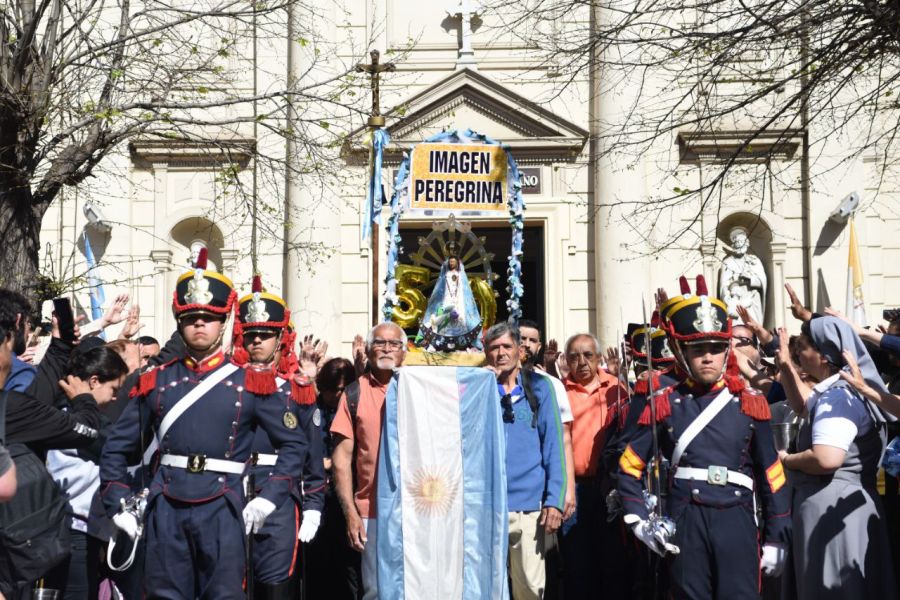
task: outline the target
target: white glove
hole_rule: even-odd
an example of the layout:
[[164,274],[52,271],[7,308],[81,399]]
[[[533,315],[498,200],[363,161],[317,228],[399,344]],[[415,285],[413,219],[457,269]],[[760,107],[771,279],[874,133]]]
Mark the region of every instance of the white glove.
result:
[[632,528],[634,535],[654,552],[660,556],[664,556],[668,552],[672,554],[680,554],[680,547],[670,543],[666,540],[654,535],[651,530],[649,521],[643,520],[636,521]]
[[136,539],[139,527],[138,521],[134,515],[128,512],[120,512],[112,517],[112,521],[116,528],[124,532],[132,540]]
[[768,543],[763,545],[762,550],[762,555],[760,563],[760,568],[764,575],[772,577],[778,577],[783,572],[786,560],[786,549],[784,544],[778,543]]
[[261,529],[266,518],[277,508],[272,502],[262,497],[257,497],[249,502],[244,508],[242,513],[245,524],[245,532],[248,536],[251,532],[256,533]]
[[317,510],[307,510],[302,512],[302,522],[299,531],[298,538],[301,542],[306,543],[310,541],[315,537],[321,521],[321,512]]

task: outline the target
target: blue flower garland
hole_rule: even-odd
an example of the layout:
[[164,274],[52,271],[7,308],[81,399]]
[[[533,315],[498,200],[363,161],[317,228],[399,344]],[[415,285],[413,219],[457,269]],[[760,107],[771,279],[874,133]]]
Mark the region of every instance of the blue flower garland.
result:
[[[508,257],[507,282],[509,322],[516,324],[522,316],[521,299],[524,294],[524,288],[521,279],[521,257],[523,253],[524,211],[526,207],[521,190],[522,186],[518,167],[507,146],[484,135],[468,129],[461,136],[457,130],[439,133],[425,140],[426,143],[457,143],[464,144],[473,141],[491,145],[500,145],[506,153],[508,165],[508,197],[509,221],[512,231],[511,253]],[[410,153],[405,153],[396,177],[391,202],[391,214],[386,225],[388,236],[387,262],[385,280],[386,287],[383,308],[383,317],[385,322],[390,321],[393,309],[400,303],[396,290],[397,282],[395,276],[396,266],[403,249],[400,245],[399,222],[409,198]]]

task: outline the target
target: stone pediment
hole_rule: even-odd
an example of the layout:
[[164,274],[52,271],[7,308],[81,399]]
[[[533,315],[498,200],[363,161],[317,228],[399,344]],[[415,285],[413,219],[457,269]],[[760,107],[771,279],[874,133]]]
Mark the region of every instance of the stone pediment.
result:
[[[389,165],[399,164],[403,153],[430,136],[449,129],[471,129],[508,144],[518,163],[561,162],[572,161],[580,154],[588,138],[587,131],[477,72],[466,69],[454,73],[405,101],[385,114],[387,128],[392,141],[385,153],[385,162]],[[363,127],[351,133],[344,148],[344,156],[351,164],[366,163],[368,150],[362,141],[367,128]]]

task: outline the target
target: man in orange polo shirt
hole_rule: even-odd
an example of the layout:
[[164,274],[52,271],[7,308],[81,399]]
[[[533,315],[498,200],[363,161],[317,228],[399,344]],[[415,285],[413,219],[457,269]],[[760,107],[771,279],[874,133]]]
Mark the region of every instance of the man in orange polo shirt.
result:
[[580,333],[569,338],[565,346],[565,356],[569,372],[564,382],[574,418],[572,425],[576,503],[575,514],[562,525],[560,541],[564,564],[564,576],[565,596],[567,600],[577,600],[591,598],[625,598],[626,589],[620,578],[625,569],[622,560],[624,548],[618,522],[607,523],[606,496],[610,487],[608,473],[601,461],[608,427],[613,423],[617,405],[628,394],[617,378],[600,368],[601,353],[599,343],[594,334]]
[[[362,580],[365,600],[377,598],[377,568],[375,551],[377,474],[377,463],[387,387],[396,368],[400,367],[405,356],[407,337],[401,328],[392,322],[379,324],[369,332],[366,345],[369,369],[344,391],[330,430],[336,442],[332,455],[336,492],[346,518],[348,542],[356,550],[362,552]],[[356,478],[356,488],[354,493],[354,466]]]

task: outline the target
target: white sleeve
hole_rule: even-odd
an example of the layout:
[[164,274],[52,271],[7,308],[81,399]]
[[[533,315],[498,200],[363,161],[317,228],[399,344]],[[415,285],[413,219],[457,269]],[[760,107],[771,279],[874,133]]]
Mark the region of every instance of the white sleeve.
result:
[[812,427],[812,445],[824,445],[838,448],[847,451],[858,433],[858,426],[851,420],[844,417],[829,417],[825,418],[820,418],[815,420]]
[[565,387],[559,379],[548,374],[547,377],[551,380],[557,400],[560,413],[560,418],[562,423],[571,423],[574,419]]

